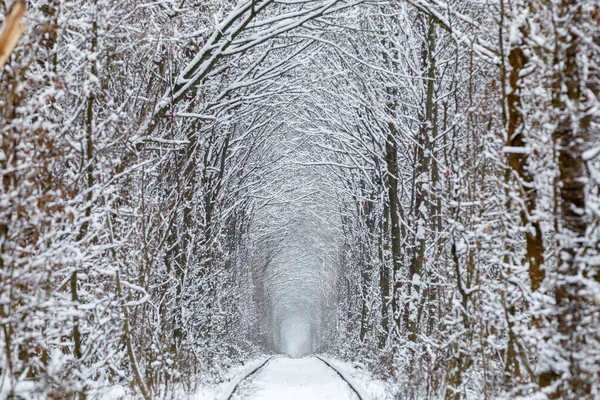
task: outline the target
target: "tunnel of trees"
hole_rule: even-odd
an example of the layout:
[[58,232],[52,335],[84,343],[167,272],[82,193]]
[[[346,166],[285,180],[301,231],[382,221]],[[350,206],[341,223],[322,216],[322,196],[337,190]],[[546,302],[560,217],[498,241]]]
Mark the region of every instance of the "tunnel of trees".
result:
[[[91,398],[109,383],[124,383],[146,400],[164,396],[178,386],[193,392],[196,383],[256,352],[302,355],[320,351],[364,363],[372,372],[394,384],[398,398],[449,399],[482,398],[589,399],[600,397],[600,4],[593,0],[29,0],[23,22],[27,29],[0,74],[0,392],[19,390],[45,398]],[[2,0],[0,13],[6,16],[13,0]]]

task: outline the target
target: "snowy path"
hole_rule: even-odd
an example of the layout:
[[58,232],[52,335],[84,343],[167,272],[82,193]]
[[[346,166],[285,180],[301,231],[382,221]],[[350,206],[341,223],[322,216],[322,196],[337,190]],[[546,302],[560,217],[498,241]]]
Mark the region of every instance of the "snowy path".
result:
[[333,370],[317,358],[310,357],[296,359],[290,358],[275,358],[253,376],[241,384],[233,396],[231,400],[358,400],[357,396],[346,382]]

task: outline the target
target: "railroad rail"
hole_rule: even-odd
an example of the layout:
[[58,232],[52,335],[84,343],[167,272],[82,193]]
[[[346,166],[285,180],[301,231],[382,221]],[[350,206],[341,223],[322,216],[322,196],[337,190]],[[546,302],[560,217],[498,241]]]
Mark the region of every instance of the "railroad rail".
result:
[[313,356],[318,359],[325,364],[331,369],[336,372],[336,373],[352,390],[356,395],[358,399],[359,400],[368,400],[366,395],[360,390],[355,383],[351,382],[343,373],[319,356]]
[[238,381],[233,386],[230,390],[227,390],[225,394],[220,398],[224,400],[229,400],[233,398],[233,396],[236,392],[241,383],[243,382],[255,374],[260,370],[266,366],[266,365],[275,357],[271,356],[259,365],[247,373]]

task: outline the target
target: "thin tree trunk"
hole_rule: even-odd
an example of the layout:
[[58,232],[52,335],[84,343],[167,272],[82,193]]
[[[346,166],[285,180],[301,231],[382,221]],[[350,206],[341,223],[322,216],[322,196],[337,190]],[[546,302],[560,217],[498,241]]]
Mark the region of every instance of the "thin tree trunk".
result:
[[[537,190],[535,184],[533,175],[530,169],[528,156],[523,150],[527,144],[524,133],[525,129],[521,107],[521,81],[520,74],[528,60],[522,48],[524,44],[522,39],[520,42],[512,43],[508,58],[511,69],[509,76],[509,84],[510,90],[506,97],[508,115],[507,138],[507,147],[514,149],[508,156],[508,163],[516,176],[520,190],[520,195],[523,202],[520,213],[522,223],[525,228],[526,248],[526,261],[529,265],[529,274],[532,292],[538,290],[544,279],[545,275],[543,268],[544,259],[543,254],[544,250],[543,239],[540,224],[536,217]],[[522,26],[521,33],[525,38],[526,32]]]

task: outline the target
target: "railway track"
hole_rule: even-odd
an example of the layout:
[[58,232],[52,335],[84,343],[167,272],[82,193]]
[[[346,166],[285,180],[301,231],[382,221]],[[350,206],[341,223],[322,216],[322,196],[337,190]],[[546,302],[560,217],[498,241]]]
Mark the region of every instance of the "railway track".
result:
[[[238,391],[241,384],[252,377],[261,370],[265,368],[275,357],[271,357],[247,373],[233,385],[228,394],[227,393],[220,399],[225,400],[233,400],[234,396]],[[362,392],[358,386],[354,383],[340,371],[324,359],[319,356],[312,356],[334,371],[336,375],[348,385],[358,400],[369,400],[364,392]]]
[[249,372],[237,382],[229,392],[228,395],[226,392],[225,396],[220,397],[223,400],[231,400],[238,389],[241,383],[245,381],[249,378],[254,375],[260,370],[266,366],[274,357],[272,356],[267,359],[262,363],[253,369]]
[[360,389],[352,382],[345,377],[343,373],[322,358],[318,356],[313,356],[318,359],[325,364],[337,374],[352,390],[356,395],[358,399],[359,400],[367,400],[366,396],[362,393]]

